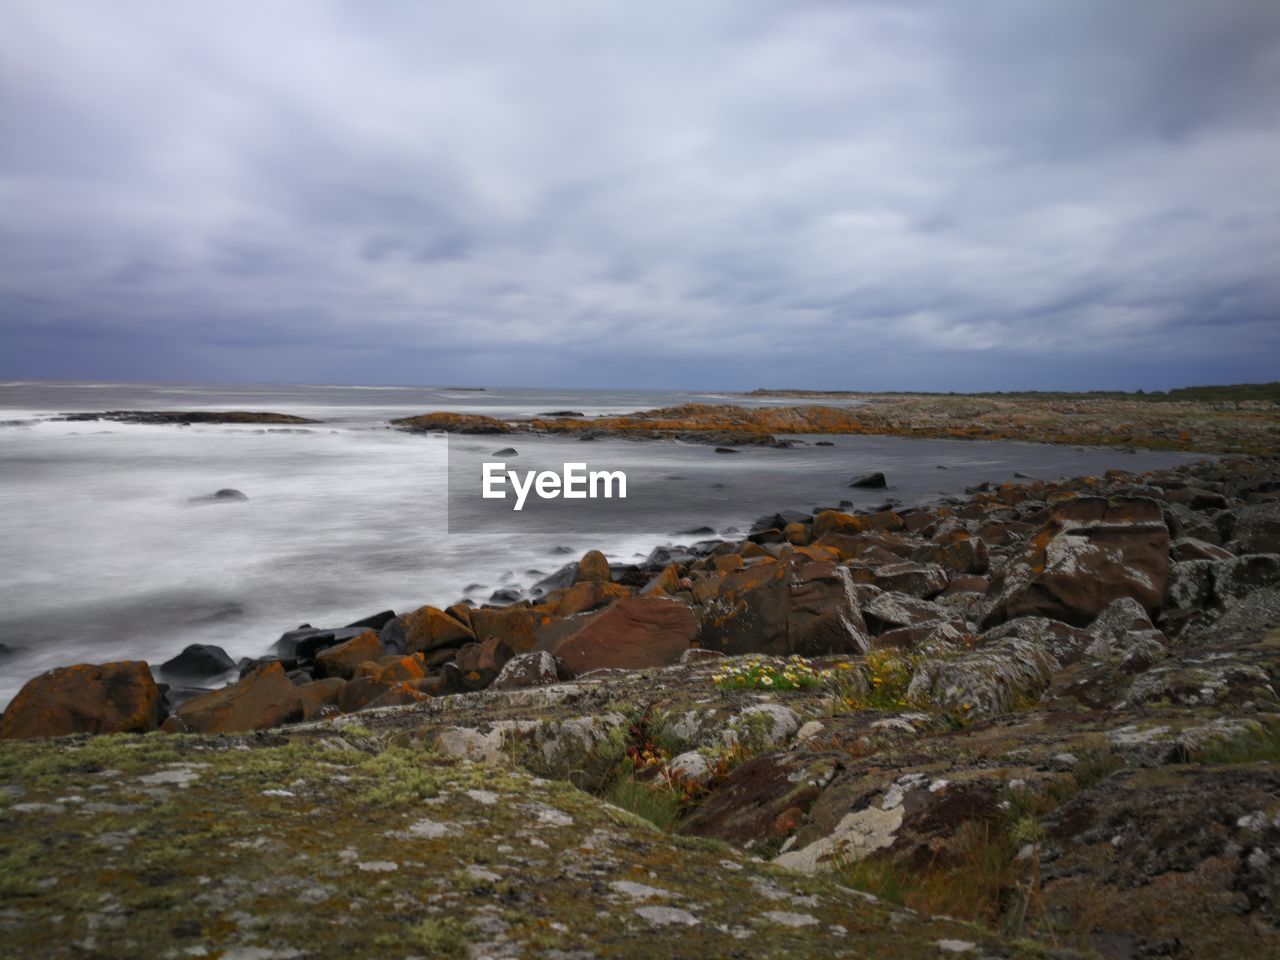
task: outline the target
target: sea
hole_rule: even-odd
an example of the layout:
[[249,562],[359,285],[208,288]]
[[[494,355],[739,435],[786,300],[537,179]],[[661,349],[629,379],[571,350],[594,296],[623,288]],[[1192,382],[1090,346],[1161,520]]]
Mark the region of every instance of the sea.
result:
[[[6,704],[28,678],[57,666],[135,658],[159,665],[192,643],[218,644],[234,657],[264,655],[282,632],[302,625],[341,626],[379,611],[487,600],[498,590],[520,592],[592,548],[618,563],[636,562],[658,547],[744,534],[761,515],[849,504],[857,508],[931,503],[982,482],[1095,474],[1113,468],[1147,471],[1198,458],[1194,455],[1015,443],[857,436],[801,437],[793,448],[739,447],[730,455],[696,442],[608,439],[585,444],[574,438],[528,435],[434,437],[391,428],[390,419],[435,411],[477,413],[512,421],[568,409],[588,416],[613,415],[690,402],[786,405],[856,403],[713,393],[604,390],[175,383],[1,381],[0,406],[0,705]],[[631,497],[590,523],[562,510],[556,522],[449,524],[449,447],[482,459],[511,448],[503,461],[547,466],[576,461],[627,473]],[[58,419],[70,413],[135,410],[260,411],[294,414],[320,422],[305,426],[136,424]],[[873,471],[886,473],[887,490],[850,488],[851,479]],[[247,499],[210,500],[221,489],[239,490]]]

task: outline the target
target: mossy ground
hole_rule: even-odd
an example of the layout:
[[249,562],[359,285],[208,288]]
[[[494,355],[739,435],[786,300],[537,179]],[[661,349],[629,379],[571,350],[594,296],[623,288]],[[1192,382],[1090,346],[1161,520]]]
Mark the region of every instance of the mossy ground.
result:
[[1000,955],[1021,955],[963,924],[896,911],[823,879],[785,873],[711,842],[671,837],[561,781],[549,781],[412,747],[378,748],[364,737],[114,737],[0,744],[0,783],[8,800],[0,814],[0,935],[12,955],[37,957],[240,956],[360,957],[465,956],[475,946],[488,956],[545,956],[558,949],[586,956],[935,956],[939,939],[977,943]]

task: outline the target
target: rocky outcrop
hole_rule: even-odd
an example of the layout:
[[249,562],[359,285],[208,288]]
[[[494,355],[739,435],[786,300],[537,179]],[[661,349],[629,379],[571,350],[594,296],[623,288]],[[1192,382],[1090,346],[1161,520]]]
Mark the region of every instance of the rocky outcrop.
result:
[[464,434],[497,434],[510,432],[510,427],[504,422],[488,416],[447,412],[433,412],[405,418],[394,419],[390,422],[398,428],[412,432],[454,432]]

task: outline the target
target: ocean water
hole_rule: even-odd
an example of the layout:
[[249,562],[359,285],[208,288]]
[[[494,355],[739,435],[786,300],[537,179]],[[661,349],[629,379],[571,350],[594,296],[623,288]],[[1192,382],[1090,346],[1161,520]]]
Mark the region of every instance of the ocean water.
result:
[[[1185,455],[1000,443],[831,436],[832,447],[748,448],[729,456],[701,444],[622,440],[593,441],[529,436],[451,438],[455,453],[480,460],[507,446],[518,448],[511,464],[549,468],[581,459],[629,475],[629,499],[595,522],[547,511],[509,526],[490,522],[474,529],[447,524],[448,446],[443,439],[388,429],[387,419],[440,409],[516,419],[560,409],[607,415],[691,401],[792,404],[804,401],[656,392],[174,384],[9,382],[0,382],[0,642],[14,651],[0,656],[0,704],[6,704],[28,678],[55,665],[141,658],[157,665],[191,643],[218,643],[234,657],[265,653],[280,633],[303,623],[337,627],[380,610],[486,599],[499,587],[524,588],[593,547],[622,563],[643,557],[655,546],[708,538],[688,531],[707,526],[724,535],[746,531],[757,516],[779,509],[807,510],[848,500],[869,508],[891,497],[904,504],[929,502],[984,480],[1003,481],[1020,472],[1047,479],[1112,469],[1155,469],[1193,458]],[[64,412],[139,410],[266,410],[321,419],[315,426],[284,428],[244,425],[155,426],[56,420]],[[874,470],[888,474],[889,491],[850,490],[850,478]],[[222,488],[236,488],[249,498],[239,502],[191,502]]]

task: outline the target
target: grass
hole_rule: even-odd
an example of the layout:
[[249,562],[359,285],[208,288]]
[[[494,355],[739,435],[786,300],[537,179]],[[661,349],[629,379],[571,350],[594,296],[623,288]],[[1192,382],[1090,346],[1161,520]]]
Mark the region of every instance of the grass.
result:
[[429,919],[401,929],[399,933],[383,935],[377,938],[374,945],[384,948],[403,948],[408,947],[423,950],[428,957],[451,958],[466,957],[471,938],[467,924],[453,918]]
[[922,867],[910,867],[882,854],[836,867],[841,882],[887,901],[927,913],[983,923],[994,928],[1003,921],[1006,935],[1021,936],[1032,903],[1044,910],[1039,880],[1038,851],[1025,861],[1016,859],[1024,846],[1038,844],[1043,837],[1041,819],[1080,792],[1101,782],[1123,766],[1123,760],[1115,753],[1101,748],[1084,751],[1070,776],[1049,782],[1042,791],[1023,790],[1009,791],[1003,811],[991,818],[970,820],[958,827],[942,858],[938,855]]
[[860,676],[851,680],[840,680],[841,693],[837,700],[836,709],[847,711],[871,710],[895,712],[912,707],[906,694],[921,657],[889,648],[870,651],[860,665],[852,668],[859,671]]
[[636,779],[634,766],[628,761],[622,765],[621,773],[603,795],[603,799],[628,812],[653,824],[663,831],[670,831],[683,814],[685,807],[683,794],[676,791],[665,779],[659,778],[653,782]]
[[947,862],[941,864],[936,858],[923,868],[910,869],[885,856],[873,857],[839,867],[836,872],[843,883],[892,903],[927,913],[994,925],[998,922],[1010,894],[1018,884],[1021,872],[1015,857],[1021,845],[1015,836],[1015,831],[1002,821],[987,822],[975,820],[962,825],[949,844]]
[[1251,731],[1246,736],[1224,741],[1216,741],[1198,750],[1191,751],[1188,758],[1192,762],[1206,765],[1229,764],[1241,764],[1259,762],[1280,762],[1280,725],[1270,724]]

